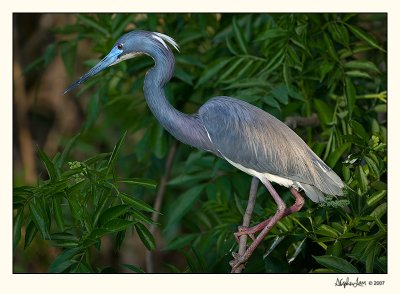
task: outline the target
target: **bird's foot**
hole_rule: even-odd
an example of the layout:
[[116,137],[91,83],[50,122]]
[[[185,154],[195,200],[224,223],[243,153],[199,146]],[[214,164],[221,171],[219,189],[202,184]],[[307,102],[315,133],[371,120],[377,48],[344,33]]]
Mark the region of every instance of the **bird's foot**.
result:
[[242,226],[238,226],[238,232],[235,232],[234,235],[235,238],[238,244],[239,244],[240,240],[239,241],[240,236],[244,235],[248,235],[253,241],[255,240],[254,233],[256,233],[251,230],[253,229],[248,227]]
[[240,226],[238,228],[238,232],[234,233],[235,238],[237,242],[238,244],[240,236],[244,235],[248,235],[254,242],[255,238],[255,234],[263,230],[270,222],[270,218],[252,227],[248,227]]
[[232,255],[234,259],[229,262],[229,266],[230,265],[232,269],[231,268],[231,273],[233,273],[237,272],[237,271],[240,266],[244,266],[248,259],[248,256],[246,259],[246,254],[244,255],[239,255],[238,253],[234,252],[233,251]]

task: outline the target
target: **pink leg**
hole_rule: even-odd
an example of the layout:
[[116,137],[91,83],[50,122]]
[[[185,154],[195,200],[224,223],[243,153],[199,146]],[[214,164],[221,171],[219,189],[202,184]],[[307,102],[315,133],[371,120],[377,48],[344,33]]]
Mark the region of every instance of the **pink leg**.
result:
[[[235,272],[238,267],[247,261],[257,247],[272,228],[278,221],[284,217],[300,210],[304,203],[304,199],[301,195],[293,186],[290,190],[296,199],[294,204],[290,208],[286,208],[285,204],[278,194],[273,188],[269,181],[265,179],[263,183],[267,188],[277,205],[278,206],[277,211],[274,216],[251,228],[240,227],[239,232],[235,233],[235,237],[237,238],[242,235],[249,235],[253,240],[253,242],[248,248],[243,255],[234,254],[234,260],[230,262],[232,268],[232,272]],[[253,234],[260,231],[262,232],[255,239]]]
[[[270,217],[269,219],[265,220],[262,222],[250,228],[249,227],[239,226],[238,230],[239,231],[233,234],[237,240],[240,236],[244,235],[248,235],[253,241],[255,239],[254,234],[261,231],[267,226],[271,219]],[[284,217],[289,215],[300,210],[302,207],[304,203],[304,199],[302,196],[295,188],[291,187],[290,190],[293,195],[294,195],[295,199],[295,203],[290,207],[285,209],[284,216]]]

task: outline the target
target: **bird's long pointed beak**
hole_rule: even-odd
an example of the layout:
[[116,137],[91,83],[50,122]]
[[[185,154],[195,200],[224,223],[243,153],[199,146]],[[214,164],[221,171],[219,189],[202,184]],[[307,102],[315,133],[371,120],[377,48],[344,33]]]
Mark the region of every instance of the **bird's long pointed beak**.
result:
[[119,55],[120,57],[121,51],[116,47],[114,47],[109,53],[106,57],[105,57],[91,69],[83,75],[77,80],[68,87],[65,89],[64,94],[65,94],[74,89],[92,77],[108,67],[116,63],[118,63]]

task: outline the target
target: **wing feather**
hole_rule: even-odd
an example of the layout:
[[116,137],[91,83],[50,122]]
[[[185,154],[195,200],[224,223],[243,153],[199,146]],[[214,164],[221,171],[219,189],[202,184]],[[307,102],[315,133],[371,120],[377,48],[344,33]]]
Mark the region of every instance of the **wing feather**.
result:
[[268,113],[244,101],[228,97],[216,97],[209,101],[200,108],[199,115],[205,127],[212,142],[222,155],[232,161],[260,173],[267,173],[308,185],[307,190],[317,199],[321,198],[319,194],[308,186],[313,186],[325,193],[333,195],[342,195],[343,182],[307,145],[298,135],[283,123]]

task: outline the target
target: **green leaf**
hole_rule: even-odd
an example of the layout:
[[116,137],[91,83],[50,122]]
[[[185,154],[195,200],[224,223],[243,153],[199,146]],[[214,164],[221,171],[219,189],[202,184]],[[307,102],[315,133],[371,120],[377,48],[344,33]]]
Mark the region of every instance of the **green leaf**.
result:
[[264,41],[268,39],[270,39],[282,37],[288,36],[289,34],[287,30],[282,28],[276,27],[278,28],[272,28],[265,31],[256,41]]
[[26,228],[25,236],[24,249],[26,249],[31,243],[36,235],[38,231],[36,226],[34,222],[32,221],[30,221]]
[[350,179],[351,175],[350,168],[346,165],[342,165],[342,174],[345,182],[346,182]]
[[365,78],[372,79],[372,78],[368,73],[357,70],[353,70],[351,71],[347,71],[345,72],[346,76],[358,78]]
[[23,76],[27,74],[31,71],[35,69],[38,69],[43,66],[47,66],[54,58],[56,54],[56,45],[57,44],[53,43],[49,45],[48,45],[43,55],[35,60],[24,68],[22,72]]
[[293,88],[289,88],[288,91],[289,96],[293,98],[301,101],[305,101],[304,97],[298,92],[294,89]]
[[136,222],[128,220],[122,219],[113,219],[103,225],[103,228],[107,229],[110,232],[116,232],[124,230],[135,223]]
[[[298,55],[296,51],[293,47],[294,46],[288,46],[287,49],[288,56],[285,61],[286,64],[287,62],[289,66],[289,61],[291,61],[290,64],[293,64],[295,68],[301,70],[303,67],[303,63]],[[290,60],[289,58],[290,56]]]
[[231,65],[226,69],[225,69],[223,74],[219,76],[219,81],[224,82],[225,82],[226,79],[230,77],[230,76],[239,66],[244,61],[246,61],[242,58],[237,58],[239,59],[236,59],[232,65]]
[[340,62],[339,58],[332,42],[332,41],[326,33],[323,33],[324,40],[326,45],[327,45],[328,51],[328,52],[333,59],[338,62]]
[[52,273],[58,273],[62,272],[68,268],[70,266],[76,262],[76,261],[72,260],[76,255],[80,253],[81,249],[79,247],[75,247],[75,248],[68,249],[59,254],[50,266],[49,268],[49,272]]
[[95,91],[97,92],[94,92],[89,101],[89,103],[87,107],[87,115],[85,123],[83,127],[84,132],[87,132],[92,126],[98,116],[99,113],[100,99],[99,91]]
[[262,70],[266,73],[272,72],[278,67],[282,64],[285,58],[285,48],[283,48],[276,52],[276,53],[274,56],[270,57],[269,62],[264,66],[264,70]]
[[60,196],[57,196],[53,198],[53,204],[54,214],[57,225],[61,231],[64,231],[64,218],[62,213],[61,200],[62,200]]
[[365,147],[366,147],[367,142],[365,140],[361,140],[358,136],[354,135],[343,135],[342,138],[344,141],[352,143],[358,146]]
[[62,233],[55,233],[51,234],[51,239],[54,240],[63,240],[74,241],[78,241],[77,237],[74,235],[70,233],[64,232],[60,232]]
[[328,166],[332,167],[333,168],[346,150],[351,147],[351,143],[349,142],[347,142],[341,145],[332,152],[329,156],[326,162]]
[[126,231],[124,229],[123,231],[119,231],[116,235],[115,239],[115,243],[116,251],[120,251],[124,240],[125,240],[126,235]]
[[290,87],[291,77],[291,72],[287,61],[286,59],[283,65],[283,73],[284,81],[287,89],[288,88]]
[[367,155],[363,157],[368,166],[370,174],[373,178],[378,179],[380,178],[380,172],[379,167],[378,167],[373,159]]
[[326,255],[322,255],[324,256],[313,256],[314,259],[320,264],[324,266],[329,269],[333,270],[337,273],[348,273],[346,274],[355,273],[359,273],[356,267],[355,268],[352,264],[345,260],[339,257]]
[[327,104],[322,100],[318,99],[314,99],[314,106],[317,112],[318,116],[320,120],[323,124],[327,125],[331,123],[333,119],[333,108]]
[[264,259],[271,253],[275,250],[274,249],[287,237],[284,235],[282,236],[276,236],[274,240],[270,246],[269,247],[267,251],[263,256]]
[[50,180],[50,181],[54,181],[58,178],[55,166],[54,164],[41,149],[37,146],[37,151],[39,156],[41,160],[44,164],[49,176]]
[[32,200],[29,203],[30,212],[31,210],[32,219],[35,223],[36,226],[39,230],[41,234],[43,239],[49,239],[48,226],[46,222],[47,217],[45,215],[40,206],[35,204]]
[[126,136],[127,132],[126,130],[120,139],[119,139],[112,152],[111,156],[107,165],[107,170],[106,175],[108,175],[111,171],[112,170],[119,155],[120,150],[123,142]]
[[51,245],[54,247],[60,247],[66,249],[76,247],[80,245],[81,244],[77,241],[59,240],[51,240]]
[[93,271],[88,263],[84,261],[79,261],[79,263],[77,262],[74,264],[77,266],[72,266],[71,269],[71,273],[93,273]]
[[112,35],[115,39],[119,38],[124,31],[131,22],[132,20],[133,22],[133,16],[129,14],[116,14],[116,18],[120,19],[118,20],[120,21],[115,21],[111,22],[112,26]]
[[329,255],[337,256],[339,257],[342,253],[343,247],[341,241],[337,240],[335,240],[333,244],[330,246],[328,248],[326,252],[328,256]]
[[345,22],[349,20],[351,18],[358,15],[357,13],[347,13],[343,18],[343,22]]
[[268,105],[275,108],[280,109],[280,105],[279,104],[275,99],[274,97],[270,95],[267,95],[262,97],[263,101]]
[[107,153],[101,153],[90,158],[82,162],[85,163],[87,165],[91,165],[108,157],[111,156],[111,152]]
[[368,180],[366,175],[364,171],[362,166],[358,165],[360,166],[357,166],[357,171],[356,176],[357,174],[358,187],[362,190],[360,191],[364,193],[367,191],[368,185]]
[[247,54],[246,42],[242,33],[236,21],[236,19],[234,16],[233,21],[233,30],[235,37],[235,38],[237,41],[241,50],[244,54]]
[[288,103],[288,91],[287,87],[283,84],[281,84],[279,85],[273,89],[272,88],[271,94],[281,103],[287,105]]
[[[187,65],[188,65],[191,67],[197,67],[203,69],[204,67],[203,63],[199,60],[197,56],[191,55],[177,55],[176,58],[178,64]],[[183,43],[181,42],[180,42],[181,44]]]
[[299,41],[296,37],[292,37],[291,39],[290,37],[290,41],[294,43],[297,46],[301,48],[310,56],[311,56],[311,54],[305,45]]
[[202,85],[203,85],[211,79],[216,77],[218,72],[232,59],[221,58],[216,60],[206,67],[203,73],[197,82],[195,86],[195,88],[197,88]]
[[13,245],[14,249],[16,248],[21,238],[21,228],[23,221],[23,209],[20,209],[15,218],[14,217],[13,228]]
[[315,231],[316,234],[325,236],[334,238],[338,238],[340,236],[340,232],[337,231],[337,230],[330,226],[323,224],[325,225],[322,225],[316,230]]
[[367,202],[368,206],[374,206],[379,202],[386,196],[387,192],[386,190],[382,190],[374,193],[368,198]]
[[149,188],[153,188],[153,189],[157,187],[157,182],[153,181],[155,180],[140,178],[128,178],[124,179],[120,178],[116,181],[120,183],[125,183],[137,185],[142,186]]
[[376,245],[375,248],[371,249],[369,253],[366,258],[366,273],[373,273],[373,270],[375,261],[379,255],[380,250],[380,246]]
[[129,210],[130,206],[131,205],[116,205],[105,210],[100,216],[98,220],[98,223],[101,227],[101,224],[107,223],[109,221],[115,219],[124,214]]
[[289,264],[295,260],[297,256],[298,256],[305,246],[305,242],[307,238],[304,238],[303,240],[292,243],[289,247],[286,252],[286,258]]
[[75,71],[76,58],[77,50],[77,43],[75,42],[67,41],[69,42],[65,42],[61,43],[61,54],[64,65],[65,68],[69,76],[73,76],[73,75]]
[[169,243],[166,247],[162,249],[163,251],[172,250],[176,250],[181,249],[194,241],[198,235],[196,234],[186,234],[188,235],[183,235],[179,236]]
[[352,82],[350,78],[346,78],[345,81],[345,93],[347,104],[348,109],[349,113],[349,117],[353,116],[352,115],[353,110],[355,106],[356,100],[356,91]]
[[348,122],[353,131],[352,133],[360,138],[365,141],[368,141],[370,137],[361,124],[354,120],[352,120]]
[[120,264],[124,267],[131,270],[132,271],[136,273],[145,273],[145,271],[139,267],[133,266],[135,265],[127,264]]
[[380,47],[374,37],[373,37],[362,30],[358,27],[350,25],[351,24],[346,23],[347,26],[352,32],[356,37],[364,41],[372,47],[377,49],[383,52],[387,52],[381,47]]
[[137,211],[133,211],[131,215],[132,215],[132,218],[136,221],[148,224],[158,224],[155,222],[149,217]]
[[370,61],[364,60],[353,60],[344,64],[345,69],[346,68],[355,69],[359,69],[372,71],[378,73],[380,72],[376,65]]
[[165,155],[167,151],[167,143],[164,128],[159,124],[154,124],[150,136],[152,150],[155,156],[160,159],[165,157]]
[[241,54],[236,50],[236,49],[232,43],[231,39],[227,37],[225,38],[225,42],[226,44],[228,49],[232,54],[233,55],[237,56]]
[[169,213],[169,217],[167,221],[166,228],[175,223],[183,217],[190,209],[199,197],[205,186],[203,183],[202,185],[198,185],[188,190],[177,198],[171,205],[172,209],[173,210]]
[[378,104],[380,105],[376,105],[374,109],[376,112],[380,112],[387,113],[387,105],[385,104]]
[[76,135],[71,139],[68,142],[60,156],[56,164],[59,169],[61,169],[65,161],[65,160],[69,153],[72,147],[76,141],[77,139],[80,135],[80,133],[79,133]]
[[155,210],[149,205],[143,201],[139,199],[133,197],[129,195],[124,193],[120,193],[119,196],[124,202],[130,205],[134,208],[142,211],[153,212],[155,212]]
[[81,246],[83,247],[87,247],[98,241],[96,240],[110,233],[110,230],[107,228],[101,227],[103,228],[97,228],[91,231],[89,236],[85,239]]
[[192,86],[193,84],[193,77],[188,73],[182,69],[181,68],[177,68],[175,71],[174,76],[181,80],[182,81]]
[[168,183],[169,186],[174,186],[174,185],[178,186],[183,185],[189,185],[193,183],[197,183],[203,180],[208,179],[210,178],[210,174],[208,170],[203,172],[199,172],[194,174],[185,174],[187,173],[182,174],[182,173],[176,177],[170,180]]
[[328,23],[328,29],[332,35],[333,39],[337,42],[345,46],[348,46],[349,44],[349,37],[347,29],[340,23],[330,22],[332,23]]
[[80,204],[75,195],[70,195],[70,197],[68,197],[68,201],[70,208],[71,211],[75,219],[76,218],[78,220],[83,220],[84,209],[83,208]]
[[153,250],[156,248],[155,241],[153,236],[147,228],[141,223],[136,223],[135,226],[137,232],[144,245],[145,245],[148,250]]
[[374,209],[374,210],[370,215],[379,219],[384,215],[387,213],[387,202],[384,202]]
[[318,69],[319,77],[319,81],[322,82],[329,72],[330,75],[335,66],[335,64],[331,62],[322,62]]
[[85,25],[94,29],[97,31],[101,32],[102,34],[106,36],[110,36],[109,32],[102,26],[96,22],[93,18],[88,15],[84,14],[77,14],[77,17],[79,21]]

